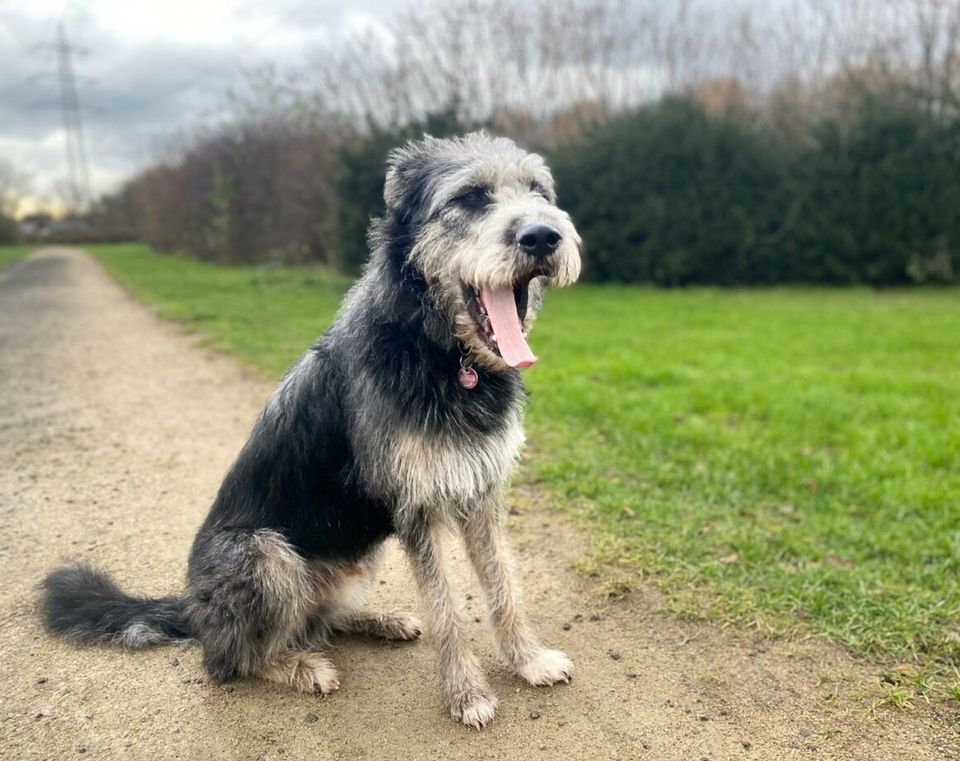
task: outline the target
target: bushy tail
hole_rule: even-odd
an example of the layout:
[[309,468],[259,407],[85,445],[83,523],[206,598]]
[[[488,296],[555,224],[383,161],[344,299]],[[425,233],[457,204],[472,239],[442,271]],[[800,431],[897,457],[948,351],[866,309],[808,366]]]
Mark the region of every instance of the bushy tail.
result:
[[47,630],[75,642],[114,642],[130,648],[140,648],[155,644],[191,638],[183,611],[183,601],[177,598],[152,599],[131,597],[123,592],[107,575],[88,566],[74,566],[56,569],[44,581],[43,617]]

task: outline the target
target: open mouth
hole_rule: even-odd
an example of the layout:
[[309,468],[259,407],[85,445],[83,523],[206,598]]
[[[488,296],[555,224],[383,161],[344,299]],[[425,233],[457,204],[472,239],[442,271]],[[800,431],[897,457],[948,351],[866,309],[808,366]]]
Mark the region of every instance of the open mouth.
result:
[[511,287],[475,289],[464,284],[465,298],[469,314],[478,326],[478,333],[491,351],[501,357],[508,365],[522,369],[530,366],[538,360],[527,343],[523,323],[527,313],[530,278]]

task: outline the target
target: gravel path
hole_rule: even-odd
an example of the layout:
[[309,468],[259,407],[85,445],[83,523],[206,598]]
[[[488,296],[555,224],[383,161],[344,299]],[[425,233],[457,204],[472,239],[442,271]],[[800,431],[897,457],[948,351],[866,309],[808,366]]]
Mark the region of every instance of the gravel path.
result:
[[[223,687],[207,683],[195,645],[131,652],[103,647],[74,647],[48,637],[37,624],[37,585],[47,570],[64,560],[90,560],[107,569],[131,592],[166,595],[178,591],[191,538],[270,388],[230,359],[213,355],[127,297],[88,256],[71,249],[46,249],[0,272],[0,758],[23,759],[109,758],[162,759],[557,759],[920,759],[954,757],[955,732],[928,706],[870,717],[863,703],[850,698],[877,678],[833,648],[811,643],[766,643],[659,614],[656,594],[641,590],[625,602],[607,603],[594,586],[569,568],[584,548],[580,534],[536,503],[536,495],[515,495],[520,514],[512,520],[518,562],[532,618],[548,644],[566,649],[578,667],[573,685],[549,689],[527,687],[495,664],[477,589],[458,558],[457,564],[474,642],[502,702],[495,723],[480,735],[455,725],[440,706],[437,661],[428,641],[399,646],[345,639],[331,651],[344,686],[324,700],[250,680]],[[405,563],[392,546],[384,578],[375,593],[387,606],[418,606]]]

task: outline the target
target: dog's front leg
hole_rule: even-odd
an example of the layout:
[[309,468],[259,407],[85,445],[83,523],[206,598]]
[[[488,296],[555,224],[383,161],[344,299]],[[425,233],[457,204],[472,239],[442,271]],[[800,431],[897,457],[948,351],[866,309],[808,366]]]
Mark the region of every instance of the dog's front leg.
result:
[[542,647],[532,632],[520,608],[519,595],[512,571],[512,562],[504,528],[502,512],[498,505],[492,504],[476,512],[464,522],[463,529],[466,547],[486,594],[499,653],[518,675],[533,685],[551,685],[561,681],[569,682],[573,672],[573,663],[563,652]]
[[453,717],[468,727],[481,729],[493,718],[498,700],[486,682],[478,661],[469,648],[463,635],[463,624],[460,612],[454,600],[441,550],[439,530],[422,515],[401,530],[401,537],[408,554],[424,601],[428,607],[440,654],[445,698]]

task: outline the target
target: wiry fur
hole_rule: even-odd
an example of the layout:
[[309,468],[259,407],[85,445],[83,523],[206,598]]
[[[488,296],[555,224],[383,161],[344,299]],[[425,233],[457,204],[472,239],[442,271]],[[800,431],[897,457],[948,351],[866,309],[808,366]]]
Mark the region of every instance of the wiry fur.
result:
[[[201,641],[205,669],[218,682],[254,674],[304,691],[331,692],[340,684],[334,667],[319,651],[337,631],[404,640],[418,637],[420,621],[406,613],[379,614],[362,608],[385,537],[396,533],[407,552],[438,642],[446,701],[454,718],[477,729],[492,719],[497,703],[464,636],[461,614],[448,580],[442,545],[450,531],[461,534],[487,596],[499,654],[527,682],[544,685],[569,680],[573,666],[564,654],[541,647],[522,615],[504,532],[501,498],[523,443],[521,378],[483,338],[467,299],[484,288],[510,287],[527,294],[523,327],[532,326],[545,285],[569,285],[580,273],[579,238],[568,216],[555,206],[553,180],[541,157],[477,132],[459,139],[414,141],[390,156],[385,186],[386,215],[371,226],[371,258],[363,277],[350,292],[335,323],[278,385],[224,482],[191,550],[184,596],[156,601],[129,597],[100,573],[84,567],[58,569],[47,578],[44,608],[47,628],[76,641],[113,641],[133,648],[190,636]],[[563,238],[550,255],[535,257],[518,245],[518,230],[531,223],[549,223]],[[469,391],[457,382],[463,360],[475,365],[480,385]]]

